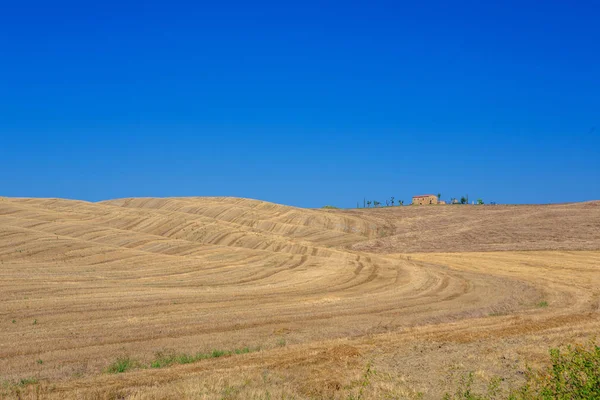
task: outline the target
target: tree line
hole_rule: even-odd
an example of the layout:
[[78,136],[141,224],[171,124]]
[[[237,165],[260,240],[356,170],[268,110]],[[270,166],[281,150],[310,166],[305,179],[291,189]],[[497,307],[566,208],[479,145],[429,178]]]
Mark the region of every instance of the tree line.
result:
[[[367,200],[365,197],[363,200],[363,208],[378,207],[382,206],[383,203],[379,201],[375,200]],[[396,205],[400,206],[404,205],[404,200],[399,200],[396,202],[394,195],[389,198],[391,199],[387,199],[384,201],[386,207],[392,206],[392,207]],[[358,201],[357,204],[357,208],[360,208],[360,205]]]

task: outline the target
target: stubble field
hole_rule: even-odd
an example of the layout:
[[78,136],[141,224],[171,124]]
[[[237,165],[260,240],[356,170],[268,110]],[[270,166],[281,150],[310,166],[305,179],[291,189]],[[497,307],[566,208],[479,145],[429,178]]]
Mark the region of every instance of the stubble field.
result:
[[[590,340],[600,329],[600,202],[554,205],[508,206],[434,206],[347,210],[308,210],[245,199],[217,198],[126,199],[92,203],[68,200],[0,198],[0,398],[122,398],[145,399],[172,398],[298,398],[434,398],[454,389],[461,376],[472,370],[482,386],[497,375],[505,388],[522,383],[525,367],[545,364],[548,347]],[[118,360],[127,360],[132,368],[121,374],[107,371]],[[205,355],[181,364],[181,355]]]

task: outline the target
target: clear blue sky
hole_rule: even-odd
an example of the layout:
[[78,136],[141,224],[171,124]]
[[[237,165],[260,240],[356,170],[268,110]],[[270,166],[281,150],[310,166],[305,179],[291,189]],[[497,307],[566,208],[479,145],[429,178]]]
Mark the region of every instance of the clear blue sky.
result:
[[0,13],[0,196],[59,197],[92,200],[134,196],[239,196],[309,207],[331,204],[350,208],[365,197],[382,201],[391,196],[408,201],[413,194],[441,192],[444,199],[469,194],[471,198],[510,203],[541,203],[600,199],[600,2],[534,1],[297,2],[293,5],[283,1],[133,2],[108,0],[96,2],[4,1]]

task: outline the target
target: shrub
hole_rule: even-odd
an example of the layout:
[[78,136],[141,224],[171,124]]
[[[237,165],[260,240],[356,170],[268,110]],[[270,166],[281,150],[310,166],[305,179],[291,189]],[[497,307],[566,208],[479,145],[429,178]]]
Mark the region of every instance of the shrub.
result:
[[586,346],[582,345],[568,346],[564,349],[556,348],[550,349],[550,356],[551,364],[542,370],[534,371],[530,369],[526,374],[527,382],[519,388],[508,393],[502,393],[499,386],[501,379],[497,377],[491,381],[486,394],[476,393],[472,388],[474,374],[470,373],[461,380],[458,389],[453,396],[447,393],[443,399],[450,400],[458,399],[473,400],[491,400],[503,398],[511,400],[587,400],[600,399],[600,346],[591,342]]
[[579,345],[569,346],[565,349],[554,348],[550,350],[551,366],[539,372],[531,372],[527,384],[519,391],[523,399],[537,398],[546,400],[555,399],[600,399],[600,347],[590,342],[588,346]]

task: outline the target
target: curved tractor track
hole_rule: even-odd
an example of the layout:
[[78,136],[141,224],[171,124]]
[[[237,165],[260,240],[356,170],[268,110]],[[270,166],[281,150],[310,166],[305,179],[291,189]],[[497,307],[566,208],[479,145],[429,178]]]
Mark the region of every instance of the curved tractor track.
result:
[[[368,362],[381,372],[363,396],[374,398],[438,397],[467,359],[483,371],[507,374],[507,382],[518,381],[522,360],[540,360],[548,344],[589,337],[597,327],[600,296],[600,208],[596,202],[550,206],[440,207],[399,207],[387,209],[336,211],[298,209],[254,200],[227,198],[124,199],[95,203],[55,199],[0,199],[0,382],[5,382],[0,397],[83,398],[221,398],[230,387],[233,398],[264,398],[264,394],[302,398],[348,398]],[[106,367],[124,354],[146,366],[160,350],[187,354],[246,347],[261,351],[156,370],[141,369],[116,376],[102,373]],[[37,383],[29,386],[17,383],[33,377]]]

